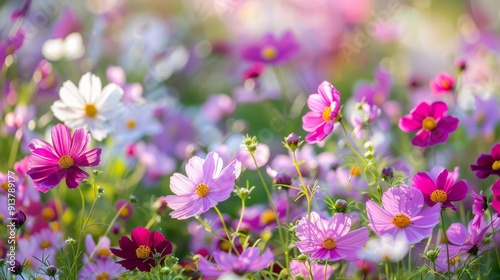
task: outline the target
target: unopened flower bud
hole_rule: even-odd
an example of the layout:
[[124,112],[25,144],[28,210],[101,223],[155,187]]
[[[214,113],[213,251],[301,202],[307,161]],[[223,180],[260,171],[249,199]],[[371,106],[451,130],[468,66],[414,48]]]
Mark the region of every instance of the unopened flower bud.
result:
[[458,59],[455,61],[455,65],[460,73],[461,72],[462,72],[466,70],[467,66],[467,62],[463,59]]
[[285,173],[280,172],[280,173],[277,174],[274,179],[274,184],[285,185],[290,185],[292,184],[292,180],[291,176]]
[[19,210],[15,212],[14,217],[13,215],[15,225],[17,229],[21,228],[24,224],[26,221],[26,214],[21,210]]
[[338,199],[335,203],[335,208],[337,212],[346,212],[348,205],[348,204],[345,200],[341,199]]
[[51,266],[46,267],[46,270],[47,276],[53,277],[57,275],[58,269],[53,265],[49,265]]
[[394,176],[393,169],[390,167],[385,167],[384,169],[383,167],[381,174],[382,172],[382,175],[385,180],[392,179]]
[[22,272],[23,271],[23,267],[21,263],[17,260],[15,260],[14,263],[14,265],[10,271],[14,274],[16,275],[20,275]]
[[137,203],[139,201],[137,197],[133,195],[132,194],[129,198],[130,202],[133,203]]

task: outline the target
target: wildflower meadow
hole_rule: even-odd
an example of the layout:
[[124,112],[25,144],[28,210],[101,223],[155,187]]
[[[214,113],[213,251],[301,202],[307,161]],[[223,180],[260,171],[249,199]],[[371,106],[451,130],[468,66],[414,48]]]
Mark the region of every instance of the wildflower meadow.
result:
[[2,0],[0,8],[0,280],[223,279],[291,279],[298,280],[355,279],[500,279],[500,2],[483,0],[444,1],[430,0],[81,0]]

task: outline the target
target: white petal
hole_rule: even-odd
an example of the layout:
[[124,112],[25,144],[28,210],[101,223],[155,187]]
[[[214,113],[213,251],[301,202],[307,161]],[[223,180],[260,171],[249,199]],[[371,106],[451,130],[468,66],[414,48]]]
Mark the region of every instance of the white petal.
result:
[[64,42],[64,46],[65,54],[66,58],[70,60],[74,60],[79,58],[83,56],[85,49],[82,38],[80,33],[75,32],[70,34],[65,38]]
[[66,81],[61,88],[59,92],[59,95],[63,103],[64,103],[69,106],[76,107],[80,107],[83,109],[85,105],[85,102],[80,93],[78,89],[74,83],[70,81]]
[[63,122],[65,122],[76,119],[80,119],[84,117],[84,112],[82,111],[65,105],[62,101],[58,100],[51,107],[52,113],[53,111],[54,116]]
[[65,56],[64,44],[62,39],[55,39],[51,40],[48,40],[43,44],[42,49],[42,53],[45,58],[49,60],[56,61],[61,59]]
[[79,89],[84,98],[86,103],[95,104],[96,107],[100,107],[96,104],[96,101],[100,95],[101,94],[102,86],[100,79],[100,78],[93,74],[89,72],[88,72],[82,76],[79,82]]
[[122,98],[123,94],[123,89],[117,85],[113,83],[109,83],[111,84],[106,85],[102,91],[102,92],[96,100],[95,104],[100,111],[107,111],[116,108],[116,107],[120,102]]

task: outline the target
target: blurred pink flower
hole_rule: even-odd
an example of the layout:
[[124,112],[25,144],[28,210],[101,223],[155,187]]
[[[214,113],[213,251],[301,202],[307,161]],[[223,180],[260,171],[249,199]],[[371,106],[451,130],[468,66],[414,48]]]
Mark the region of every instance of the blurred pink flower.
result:
[[493,209],[500,213],[500,180],[499,180],[495,182],[492,187],[493,199],[491,204]]
[[263,39],[259,42],[254,44],[250,44],[244,47],[242,53],[242,58],[252,61],[265,63],[272,64],[279,64],[287,61],[299,50],[299,46],[292,33],[293,32],[288,31],[282,36],[281,40],[277,40],[273,34],[269,33],[265,35]]
[[454,77],[449,74],[445,72],[440,72],[434,79],[430,81],[429,85],[431,89],[432,89],[434,93],[445,93],[453,91],[455,85],[455,81]]
[[222,94],[217,94],[215,95],[211,95],[203,105],[201,109],[203,114],[209,121],[216,122],[223,118],[224,116],[228,116],[232,114],[236,108],[236,104],[228,95]]
[[443,102],[438,101],[431,104],[424,102],[418,104],[415,108],[410,111],[410,114],[403,116],[399,121],[399,128],[405,132],[409,132],[418,131],[411,143],[416,146],[424,147],[446,142],[448,135],[456,130],[458,126],[459,120],[452,116],[446,116],[448,108],[446,104]]

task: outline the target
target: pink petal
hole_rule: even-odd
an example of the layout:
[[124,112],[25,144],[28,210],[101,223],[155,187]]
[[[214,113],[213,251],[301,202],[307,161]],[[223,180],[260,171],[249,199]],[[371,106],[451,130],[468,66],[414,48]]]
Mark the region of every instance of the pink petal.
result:
[[416,146],[423,147],[425,147],[429,145],[430,135],[429,131],[423,129],[419,131],[412,140],[411,143]]
[[430,131],[429,146],[433,146],[433,145],[446,142],[448,138],[449,133],[445,130],[439,127],[436,127],[431,133]]
[[434,191],[437,189],[437,188],[434,182],[427,173],[421,172],[420,172],[415,175],[414,176],[412,180],[412,186],[418,189],[425,195],[429,195]]
[[411,115],[406,115],[400,119],[398,125],[400,129],[404,132],[411,132],[416,131],[422,128],[422,121],[418,121],[413,119]]
[[425,102],[421,102],[421,103],[417,105],[414,109],[410,111],[410,113],[415,120],[421,122],[427,117],[432,115],[432,108],[429,104]]
[[318,94],[312,94],[308,97],[307,102],[308,106],[311,111],[319,112],[322,113],[325,109],[326,107],[330,106],[330,103],[326,103],[323,97]]
[[441,118],[447,111],[448,107],[447,107],[446,103],[439,101],[432,103],[431,108],[432,112],[431,116],[435,119]]
[[444,117],[438,121],[436,129],[437,128],[439,128],[449,133],[450,133],[456,130],[458,126],[459,122],[460,121],[456,118],[451,116],[446,116]]
[[310,132],[314,131],[315,130],[321,125],[325,122],[320,113],[314,112],[307,112],[302,118],[303,126],[302,126],[305,131]]
[[52,128],[51,137],[52,135],[52,140],[54,147],[55,150],[58,156],[61,157],[65,155],[69,155],[69,149],[71,145],[71,132],[69,128],[64,125],[60,124],[58,124]]
[[82,154],[77,158],[74,161],[75,165],[78,166],[95,166],[99,165],[100,161],[100,157],[102,150],[102,148],[95,148],[93,149],[88,151]]
[[500,144],[496,144],[492,149],[491,152],[491,156],[492,156],[494,160],[500,160]]
[[67,170],[66,181],[66,185],[71,189],[77,188],[81,183],[83,180],[89,177],[89,174],[77,167],[73,167]]
[[71,141],[71,145],[69,151],[69,155],[73,158],[77,158],[86,150],[90,140],[90,135],[83,130],[85,129],[76,129],[74,133],[73,137]]
[[449,172],[447,169],[443,169],[438,175],[436,181],[436,185],[437,189],[447,192],[448,189],[455,183],[454,174]]
[[468,188],[467,184],[465,180],[461,180],[454,185],[449,188],[449,191],[447,191],[448,199],[450,201],[458,201],[462,200],[466,197],[468,192]]
[[[171,176],[170,183],[170,188],[173,193],[177,195],[189,194],[193,194],[197,185],[197,184],[187,177],[182,174],[178,173],[176,173]],[[198,172],[201,172],[201,168],[200,171]]]
[[193,182],[197,183],[201,183],[203,178],[202,174],[203,164],[205,160],[199,157],[195,156],[191,157],[185,167],[186,173],[188,178]]
[[462,245],[466,243],[466,239],[469,238],[469,233],[467,229],[463,224],[459,223],[452,223],[448,228],[446,232],[446,234],[450,243],[457,245]]

